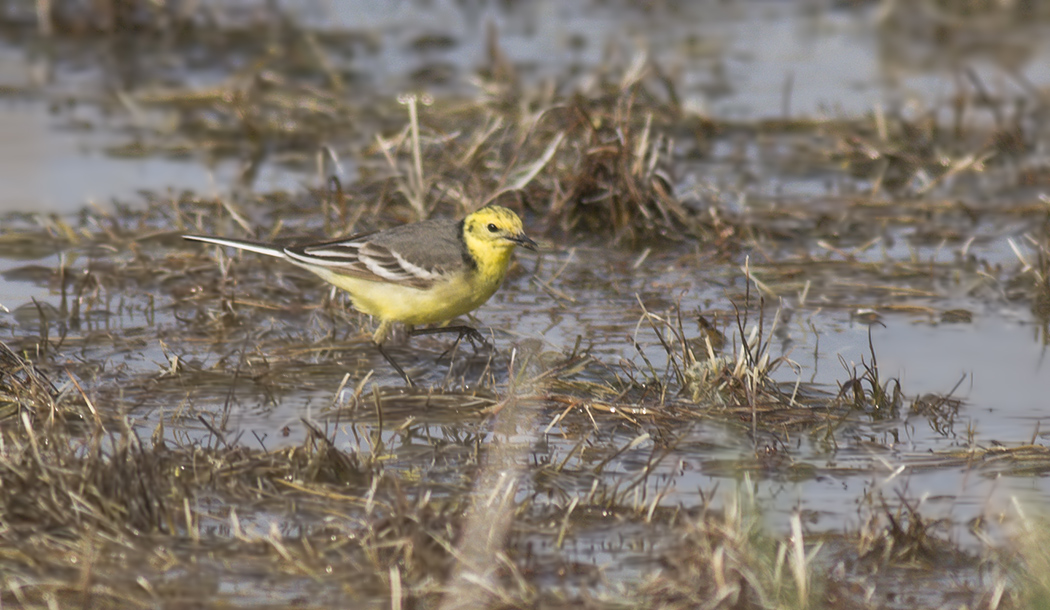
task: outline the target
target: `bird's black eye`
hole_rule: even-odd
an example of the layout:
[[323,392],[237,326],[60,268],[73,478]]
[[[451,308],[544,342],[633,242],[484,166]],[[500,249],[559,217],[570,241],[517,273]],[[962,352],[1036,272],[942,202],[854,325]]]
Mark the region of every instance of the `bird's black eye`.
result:
[[487,229],[492,233],[497,233],[499,230],[497,226],[493,223],[491,223],[487,225]]

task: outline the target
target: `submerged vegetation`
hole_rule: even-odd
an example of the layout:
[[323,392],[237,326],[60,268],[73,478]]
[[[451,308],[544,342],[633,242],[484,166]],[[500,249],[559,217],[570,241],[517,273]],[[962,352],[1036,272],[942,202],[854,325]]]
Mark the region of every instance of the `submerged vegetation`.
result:
[[[1030,86],[996,92],[962,61],[950,105],[876,107],[868,116],[729,120],[696,108],[671,65],[644,49],[591,66],[588,74],[538,79],[508,58],[494,21],[470,89],[452,87],[429,63],[413,77],[434,95],[390,95],[365,86],[349,58],[378,44],[374,36],[306,27],[283,15],[174,2],[52,2],[3,2],[0,31],[7,41],[47,41],[54,65],[71,70],[86,48],[121,61],[99,63],[116,91],[67,101],[126,118],[114,156],[228,159],[238,164],[235,192],[211,195],[172,191],[85,209],[76,215],[11,214],[0,219],[3,280],[46,286],[48,298],[1,303],[0,416],[0,604],[21,607],[293,607],[878,608],[1034,608],[1049,604],[1044,516],[1016,499],[1003,507],[989,486],[985,506],[965,522],[921,485],[921,473],[962,473],[980,479],[1041,476],[1050,470],[1050,453],[1038,430],[1020,439],[982,439],[957,386],[925,393],[880,366],[878,330],[894,316],[931,326],[972,323],[975,305],[1030,311],[1040,346],[1050,341],[1050,205],[1042,194],[1045,94]],[[302,269],[181,244],[187,231],[279,240],[339,236],[434,216],[456,216],[493,201],[516,209],[545,244],[541,254],[520,256],[501,294],[481,314],[494,347],[457,345],[429,336],[389,348],[421,387],[405,389],[368,340],[370,322]],[[1047,19],[1037,6],[929,0],[922,15],[956,36],[976,35],[976,19]],[[794,350],[812,349],[847,325],[852,343],[836,372],[810,370]],[[267,166],[304,177],[300,190],[260,192],[257,176]],[[879,23],[894,44],[901,3],[884,2]],[[223,78],[203,86],[187,76],[210,58]],[[423,35],[411,47],[422,52],[456,43]],[[984,248],[998,239],[1010,245],[1008,258]],[[795,179],[809,185],[802,195],[782,187]]]

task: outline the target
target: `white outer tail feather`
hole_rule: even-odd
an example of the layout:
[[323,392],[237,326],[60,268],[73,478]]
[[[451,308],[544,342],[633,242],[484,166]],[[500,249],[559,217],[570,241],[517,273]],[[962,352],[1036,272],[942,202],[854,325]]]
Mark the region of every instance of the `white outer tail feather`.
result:
[[281,248],[266,245],[255,242],[206,236],[188,235],[182,237],[187,240],[214,244],[253,252],[265,255],[281,258],[286,258],[285,251]]

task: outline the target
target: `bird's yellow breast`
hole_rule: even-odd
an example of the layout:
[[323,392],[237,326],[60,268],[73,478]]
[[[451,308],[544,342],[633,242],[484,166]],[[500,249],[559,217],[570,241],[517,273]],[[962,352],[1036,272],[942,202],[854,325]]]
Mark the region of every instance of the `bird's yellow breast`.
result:
[[323,268],[309,269],[325,280],[349,293],[353,306],[360,311],[378,318],[410,325],[439,324],[472,311],[487,301],[501,285],[509,259],[508,255],[506,264],[502,264],[502,269],[481,266],[453,274],[425,289],[379,281],[372,281],[333,273]]

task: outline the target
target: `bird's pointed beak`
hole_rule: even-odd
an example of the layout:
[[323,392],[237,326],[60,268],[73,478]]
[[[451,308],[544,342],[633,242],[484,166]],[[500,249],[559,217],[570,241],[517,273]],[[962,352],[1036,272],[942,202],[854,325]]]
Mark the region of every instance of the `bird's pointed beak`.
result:
[[509,239],[516,244],[528,249],[535,251],[538,249],[538,244],[523,232],[521,232]]

